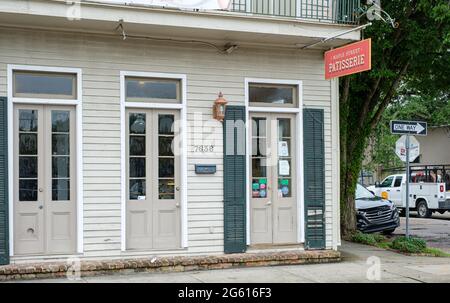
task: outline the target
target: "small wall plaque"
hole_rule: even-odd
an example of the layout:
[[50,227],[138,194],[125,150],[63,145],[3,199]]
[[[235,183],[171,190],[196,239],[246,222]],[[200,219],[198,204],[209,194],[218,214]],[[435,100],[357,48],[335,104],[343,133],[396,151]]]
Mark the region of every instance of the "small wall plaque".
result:
[[196,164],[195,167],[195,173],[198,174],[215,174],[216,172],[216,165],[206,165]]

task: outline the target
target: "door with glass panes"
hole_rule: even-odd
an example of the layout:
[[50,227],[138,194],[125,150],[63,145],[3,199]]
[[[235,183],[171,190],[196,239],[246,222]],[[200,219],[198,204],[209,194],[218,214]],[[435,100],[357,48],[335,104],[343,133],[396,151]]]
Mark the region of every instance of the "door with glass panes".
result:
[[287,244],[296,242],[297,218],[296,161],[296,152],[295,115],[272,113],[252,113],[250,127],[251,140],[250,205],[251,244]]
[[126,116],[127,134],[126,146],[127,154],[127,212],[126,216],[127,228],[127,249],[171,249],[180,247],[180,184],[179,132],[178,122],[179,118],[179,112],[170,110],[142,109],[129,109]]
[[75,108],[63,106],[33,105],[14,105],[14,139],[13,144],[14,158],[14,191],[13,195],[14,203],[14,250],[16,255],[39,254],[64,254],[76,252],[76,193],[75,174],[76,170],[75,127]]

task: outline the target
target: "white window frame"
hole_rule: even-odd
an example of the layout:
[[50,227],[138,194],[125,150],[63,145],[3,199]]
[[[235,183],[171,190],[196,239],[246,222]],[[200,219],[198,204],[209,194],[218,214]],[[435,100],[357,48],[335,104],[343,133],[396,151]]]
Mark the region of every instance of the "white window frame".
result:
[[[296,152],[297,162],[296,166],[297,174],[297,223],[297,243],[304,243],[305,239],[304,216],[304,190],[303,186],[304,174],[303,143],[303,81],[297,80],[287,80],[259,78],[245,78],[245,103],[247,124],[250,123],[250,112],[279,113],[291,113],[296,115]],[[272,84],[291,85],[296,86],[297,102],[296,107],[284,107],[262,106],[250,106],[249,101],[249,85],[254,83],[259,84]],[[246,215],[247,245],[251,245],[250,206],[250,195],[251,191],[250,184],[250,173],[251,165],[248,157],[246,157],[246,183],[247,189],[246,202]],[[249,155],[251,143],[250,127],[246,127],[246,154]]]
[[[76,177],[77,187],[76,191],[77,195],[76,201],[77,231],[77,247],[76,251],[79,255],[84,253],[84,237],[83,194],[83,145],[82,136],[83,132],[82,113],[82,69],[78,68],[55,67],[45,66],[17,65],[7,64],[7,84],[8,106],[8,142],[13,142],[14,137],[13,128],[13,110],[14,104],[28,104],[51,105],[70,105],[75,106],[76,114],[76,150],[77,154],[76,161]],[[14,70],[27,72],[62,73],[76,74],[77,94],[77,99],[53,99],[14,97],[13,90]],[[9,233],[10,256],[14,256],[14,209],[13,194],[9,195]],[[14,174],[13,159],[13,144],[9,144],[8,149],[8,189],[11,194],[14,190],[14,182],[13,178]]]
[[[188,229],[187,225],[188,221],[187,210],[187,76],[184,74],[158,73],[150,72],[124,71],[120,71],[120,107],[121,125],[120,129],[121,133],[121,220],[121,251],[126,253],[126,161],[126,112],[126,108],[157,109],[171,109],[180,110],[182,153],[180,158],[181,182],[181,242],[180,244],[181,248],[188,248]],[[126,102],[126,84],[125,77],[155,78],[179,80],[181,89],[181,103],[137,102]]]

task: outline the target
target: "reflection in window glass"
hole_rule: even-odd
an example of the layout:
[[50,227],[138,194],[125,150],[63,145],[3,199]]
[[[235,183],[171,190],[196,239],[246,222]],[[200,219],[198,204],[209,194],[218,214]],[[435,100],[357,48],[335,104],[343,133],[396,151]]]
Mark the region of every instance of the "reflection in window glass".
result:
[[174,116],[172,115],[159,115],[159,134],[173,135],[174,133],[173,127],[174,121]]
[[174,122],[175,116],[171,114],[159,114],[158,117],[158,185],[158,199],[175,199],[175,159],[173,151],[173,142],[175,134],[174,131]]
[[53,134],[52,137],[52,154],[55,155],[69,155],[70,151],[70,141],[69,134]]
[[126,95],[127,99],[136,100],[155,99],[174,100],[179,101],[179,82],[180,81],[176,80],[140,78],[126,77]]
[[129,182],[129,199],[132,200],[137,200],[140,198],[139,197],[147,195],[146,194],[146,183],[145,179],[130,179]]
[[144,200],[146,193],[146,117],[146,113],[129,113],[129,145],[128,149],[129,155],[128,169],[129,183],[129,200]]
[[52,157],[52,177],[55,178],[69,178],[70,176],[70,157],[66,156],[63,156],[59,157]]
[[68,99],[76,99],[76,74],[54,73],[28,72],[15,71],[14,74],[14,96],[21,97],[54,97]]
[[291,128],[290,130],[291,119],[287,118],[279,118],[278,121],[278,133],[279,138],[290,137],[291,135]]
[[268,86],[257,84],[259,85],[249,85],[249,101],[252,103],[280,104],[294,104],[294,91],[295,90],[293,86],[286,86],[282,85],[278,86],[266,85]]
[[69,122],[70,116],[70,112],[66,111],[52,111],[52,132],[59,132],[68,133],[69,131],[70,126]]
[[18,195],[19,201],[37,201],[38,195],[37,187],[38,187],[38,128],[38,110],[20,109],[18,115],[18,123],[19,127],[18,140],[19,145],[18,170],[19,184]]
[[26,179],[24,180],[19,180],[19,201],[37,201],[38,192],[37,185],[37,179],[34,179],[30,180]]
[[159,161],[159,177],[164,178],[173,178],[174,176],[174,159],[172,158],[160,158]]
[[33,155],[37,154],[37,133],[19,133],[19,153],[22,155]]
[[52,136],[52,201],[66,201],[70,200],[70,124],[70,111],[51,110]]
[[130,134],[145,134],[146,122],[146,114],[144,113],[131,113],[129,116],[129,120]]
[[129,152],[130,156],[145,156],[146,149],[145,144],[145,136],[130,136],[129,141],[130,150]]
[[53,179],[52,182],[52,200],[55,201],[66,201],[70,200],[70,183],[69,179]]
[[158,186],[159,195],[159,199],[174,199],[175,197],[175,190],[174,192],[175,187],[174,180],[172,179],[165,180],[160,178]]
[[143,157],[130,157],[129,162],[129,174],[130,178],[142,178],[146,176],[146,172],[145,167],[146,159]]
[[36,132],[38,127],[37,125],[38,119],[38,114],[37,110],[20,110],[19,113],[19,131],[28,132]]

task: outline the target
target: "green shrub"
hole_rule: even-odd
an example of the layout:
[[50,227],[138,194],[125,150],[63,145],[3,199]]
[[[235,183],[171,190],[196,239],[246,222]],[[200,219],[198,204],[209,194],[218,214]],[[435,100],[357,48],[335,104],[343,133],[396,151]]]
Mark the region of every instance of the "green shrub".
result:
[[377,244],[377,240],[375,238],[373,234],[365,234],[359,231],[356,232],[356,233],[352,235],[351,241],[354,242],[363,244],[367,245],[371,245],[375,246]]
[[392,242],[391,247],[402,252],[409,253],[423,253],[426,249],[426,242],[423,240],[418,238],[408,237],[410,238],[402,237],[398,237]]
[[380,234],[373,234],[373,236],[376,242],[378,243],[386,241],[386,237]]

